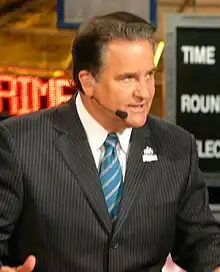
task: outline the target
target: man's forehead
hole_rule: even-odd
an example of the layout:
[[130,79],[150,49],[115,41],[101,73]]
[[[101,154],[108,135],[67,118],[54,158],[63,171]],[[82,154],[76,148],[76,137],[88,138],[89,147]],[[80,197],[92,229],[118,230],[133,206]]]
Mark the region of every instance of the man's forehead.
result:
[[135,55],[141,54],[145,54],[150,57],[154,54],[153,48],[149,41],[147,40],[130,41],[126,40],[115,40],[110,42],[103,47],[103,55],[104,59],[108,59],[110,57],[116,57],[120,59],[123,59],[124,57],[129,58],[133,57],[133,54],[137,54]]
[[[102,56],[102,69],[103,71],[110,67],[112,68],[116,66],[122,68],[122,65],[126,67],[129,63],[133,65],[134,67],[138,60],[139,61],[139,65],[144,67],[143,69],[149,70],[152,67],[154,63],[153,62],[154,54],[153,49],[148,40],[135,41],[121,40],[115,40],[110,42],[105,46],[103,47]],[[152,66],[151,64],[152,61]]]

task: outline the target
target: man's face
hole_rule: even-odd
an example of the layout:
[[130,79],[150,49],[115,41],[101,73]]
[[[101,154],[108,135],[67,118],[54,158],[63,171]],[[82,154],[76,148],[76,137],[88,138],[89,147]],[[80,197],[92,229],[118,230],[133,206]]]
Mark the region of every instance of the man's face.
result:
[[[153,48],[149,41],[145,40],[137,41],[129,41],[122,40],[110,42],[103,54],[103,68],[100,72],[98,81],[96,81],[93,91],[93,96],[104,106],[102,109],[103,113],[103,117],[109,115],[104,107],[113,111],[119,110],[128,112],[128,117],[123,122],[124,127],[140,127],[146,122],[146,118],[151,106],[155,91],[155,87],[154,72],[155,68],[154,63],[154,55]],[[121,122],[115,115],[115,122]],[[106,117],[106,122],[108,121]]]

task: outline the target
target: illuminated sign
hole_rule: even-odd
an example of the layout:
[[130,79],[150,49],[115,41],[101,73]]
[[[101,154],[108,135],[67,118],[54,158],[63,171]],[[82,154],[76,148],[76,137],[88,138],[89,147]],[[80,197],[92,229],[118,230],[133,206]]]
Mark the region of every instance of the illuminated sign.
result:
[[0,112],[6,112],[12,115],[19,115],[39,110],[39,109],[53,107],[69,100],[73,93],[74,93],[74,89],[71,87],[71,83],[69,79],[61,78],[53,78],[45,80],[38,77],[26,76],[4,75],[0,75]]

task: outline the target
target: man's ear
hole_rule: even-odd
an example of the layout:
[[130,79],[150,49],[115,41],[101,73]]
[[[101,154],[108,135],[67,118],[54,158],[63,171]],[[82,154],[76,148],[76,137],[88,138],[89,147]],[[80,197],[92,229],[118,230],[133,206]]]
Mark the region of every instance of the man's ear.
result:
[[95,80],[91,73],[89,71],[85,70],[81,70],[78,75],[79,80],[81,84],[82,88],[84,92],[87,96],[92,97],[93,95],[93,90],[95,82]]

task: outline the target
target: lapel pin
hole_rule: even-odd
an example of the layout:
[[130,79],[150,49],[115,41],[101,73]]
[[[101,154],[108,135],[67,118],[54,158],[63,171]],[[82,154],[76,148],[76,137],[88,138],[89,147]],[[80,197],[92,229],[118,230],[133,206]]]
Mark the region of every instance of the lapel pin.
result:
[[148,162],[157,161],[158,159],[157,155],[156,155],[151,147],[148,146],[144,149],[142,157],[143,158],[143,162]]

